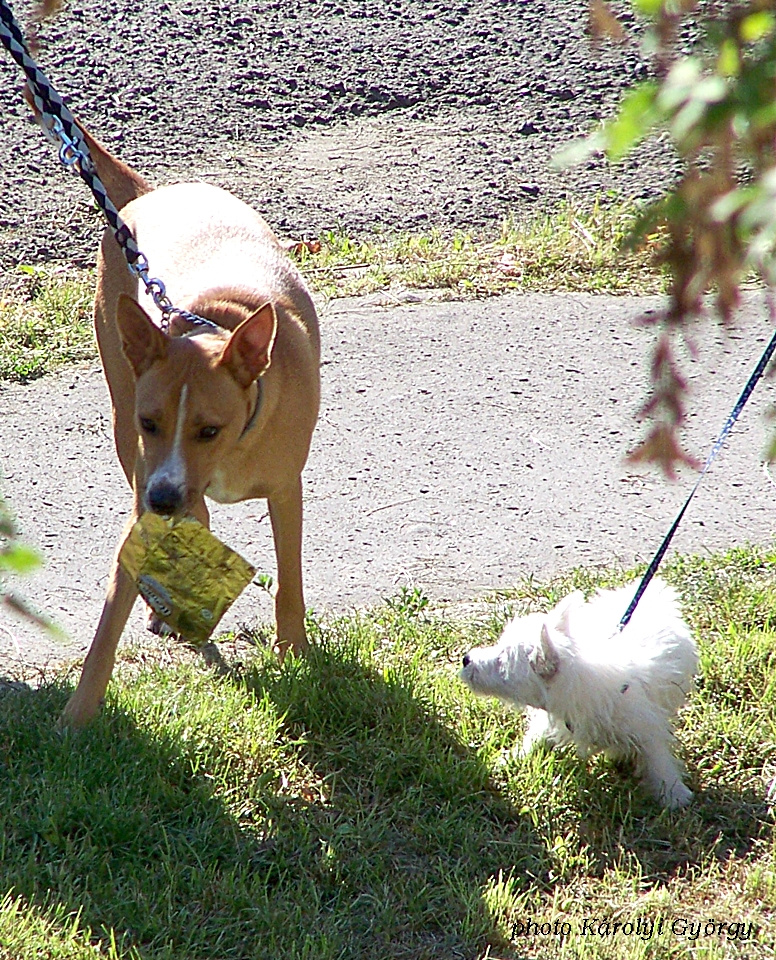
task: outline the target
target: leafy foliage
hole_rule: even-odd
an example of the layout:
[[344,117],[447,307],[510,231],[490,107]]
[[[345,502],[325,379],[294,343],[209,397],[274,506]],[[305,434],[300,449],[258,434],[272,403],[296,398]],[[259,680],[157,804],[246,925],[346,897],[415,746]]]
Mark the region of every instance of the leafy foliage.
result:
[[[776,276],[776,0],[747,0],[737,3],[702,3],[698,0],[632,0],[635,10],[650,21],[643,45],[653,61],[656,77],[636,85],[623,99],[618,115],[585,141],[565,153],[567,163],[601,150],[614,162],[624,157],[645,137],[658,130],[667,131],[684,167],[678,183],[642,217],[636,236],[654,236],[656,226],[663,239],[660,259],[671,275],[669,304],[655,320],[661,330],[653,360],[654,393],[642,412],[654,420],[647,438],[634,457],[659,463],[670,473],[677,462],[689,460],[676,438],[684,419],[686,383],[676,367],[674,339],[685,335],[689,322],[704,315],[710,293],[722,322],[730,323],[740,299],[742,281],[754,273],[772,288]],[[601,0],[593,0],[590,20],[597,31],[616,38],[625,34],[613,11]],[[698,39],[687,54],[688,32]]]

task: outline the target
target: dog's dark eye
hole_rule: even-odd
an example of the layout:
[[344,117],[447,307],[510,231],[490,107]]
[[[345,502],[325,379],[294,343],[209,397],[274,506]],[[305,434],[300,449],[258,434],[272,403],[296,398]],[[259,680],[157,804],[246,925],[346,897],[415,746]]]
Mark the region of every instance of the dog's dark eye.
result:
[[155,434],[157,431],[157,426],[153,419],[140,417],[139,421],[141,429],[144,433],[151,435]]
[[206,426],[201,429],[198,436],[200,440],[210,440],[216,437],[220,431],[221,428],[216,426]]

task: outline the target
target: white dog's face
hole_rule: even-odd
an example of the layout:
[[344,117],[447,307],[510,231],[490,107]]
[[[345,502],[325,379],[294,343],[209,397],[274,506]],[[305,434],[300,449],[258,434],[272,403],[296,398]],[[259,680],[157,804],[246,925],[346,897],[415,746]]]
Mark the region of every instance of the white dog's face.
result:
[[521,708],[527,706],[545,709],[547,684],[555,675],[559,666],[559,643],[570,634],[569,617],[572,609],[583,601],[581,593],[575,593],[561,601],[549,614],[532,614],[514,619],[507,624],[498,643],[492,646],[474,648],[464,656],[460,678],[475,693],[485,696],[494,696]]
[[474,693],[484,696],[493,696],[509,702],[518,707],[541,706],[537,699],[543,699],[538,678],[546,680],[555,673],[557,664],[547,628],[545,614],[533,614],[514,620],[507,624],[498,643],[489,647],[475,647],[464,656],[460,678]]

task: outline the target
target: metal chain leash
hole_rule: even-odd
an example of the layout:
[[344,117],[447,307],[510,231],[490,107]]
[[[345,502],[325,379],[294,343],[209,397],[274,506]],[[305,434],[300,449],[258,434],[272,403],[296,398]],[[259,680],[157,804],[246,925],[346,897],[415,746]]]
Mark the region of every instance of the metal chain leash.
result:
[[105,187],[96,172],[78,124],[62,99],[32,57],[22,32],[7,1],[0,0],[0,40],[25,74],[35,106],[39,113],[43,128],[49,138],[59,143],[59,158],[65,168],[75,170],[89,187],[127,261],[129,270],[139,279],[161,313],[161,328],[165,332],[169,327],[171,317],[175,315],[195,325],[221,329],[215,323],[172,304],[162,280],[151,276],[147,258],[139,249],[132,233],[108,195]]

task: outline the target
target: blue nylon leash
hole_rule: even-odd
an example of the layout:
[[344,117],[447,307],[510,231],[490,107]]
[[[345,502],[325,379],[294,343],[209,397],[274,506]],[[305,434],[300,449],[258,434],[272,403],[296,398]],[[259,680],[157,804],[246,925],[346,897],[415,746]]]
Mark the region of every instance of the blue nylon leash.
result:
[[139,249],[130,229],[122,219],[95,170],[79,127],[69,109],[31,55],[22,31],[7,1],[0,0],[0,41],[25,74],[35,105],[40,115],[44,129],[50,138],[60,143],[59,156],[63,166],[76,171],[89,187],[126,258],[130,271],[143,282],[146,291],[161,312],[163,330],[168,329],[170,317],[174,314],[195,325],[205,325],[217,330],[221,328],[211,321],[174,306],[167,295],[164,283],[160,279],[149,277],[149,265],[145,256]]
[[[718,454],[755,387],[761,378],[776,348],[776,331],[773,336],[754,370],[713,446],[701,471],[690,493],[645,573],[632,600],[619,624],[618,631],[623,630],[630,620],[647,587],[654,576],[690,503],[708,470]],[[773,319],[775,309],[771,306],[771,316]]]

